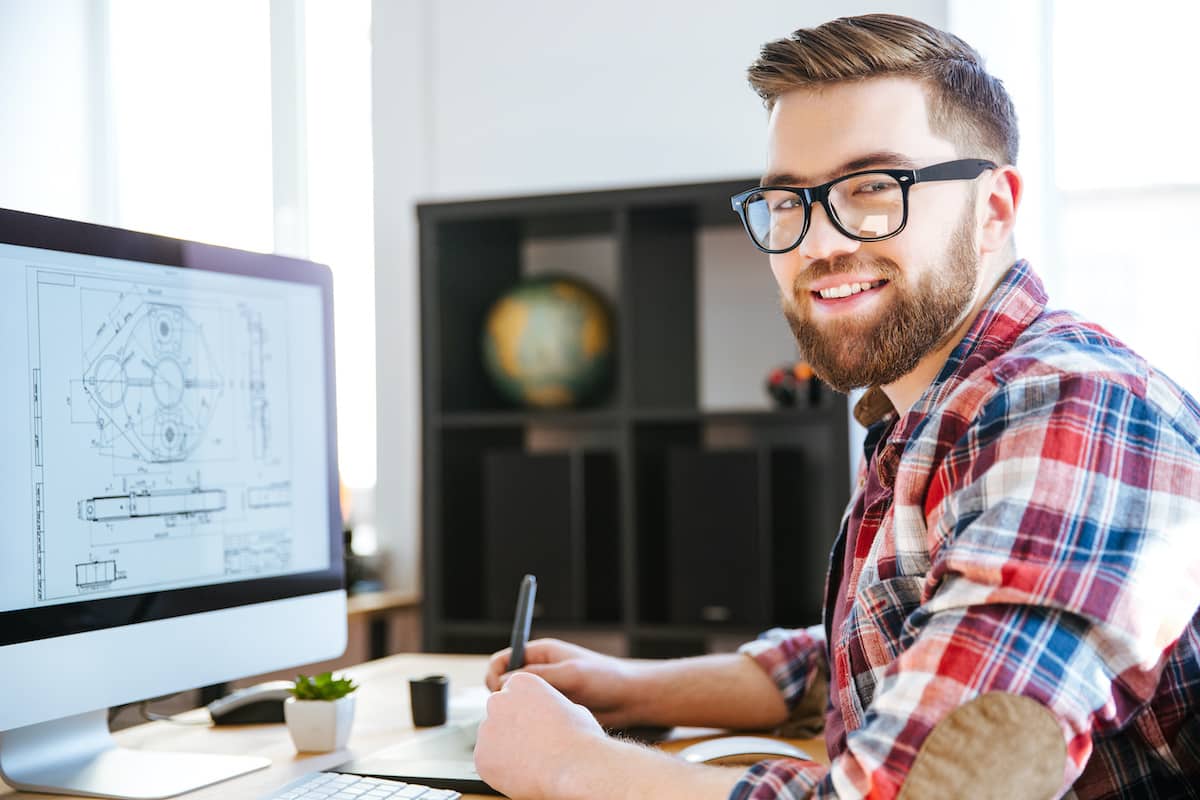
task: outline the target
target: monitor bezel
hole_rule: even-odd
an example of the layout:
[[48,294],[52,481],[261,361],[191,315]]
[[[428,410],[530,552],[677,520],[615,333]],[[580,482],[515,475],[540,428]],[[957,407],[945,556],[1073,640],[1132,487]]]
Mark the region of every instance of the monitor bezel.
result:
[[0,612],[0,647],[81,633],[344,589],[343,535],[337,470],[335,366],[334,361],[332,275],[327,266],[298,258],[250,251],[0,208],[0,243],[48,250],[311,285],[320,288],[323,326],[326,427],[329,565],[325,570],[113,597],[84,600]]

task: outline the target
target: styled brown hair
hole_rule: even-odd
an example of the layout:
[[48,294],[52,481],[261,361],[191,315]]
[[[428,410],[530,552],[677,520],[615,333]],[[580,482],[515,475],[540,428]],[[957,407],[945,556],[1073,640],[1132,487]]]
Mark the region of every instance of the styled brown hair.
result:
[[987,156],[1001,163],[1015,164],[1018,150],[1018,131],[1014,106],[1001,81],[989,74],[979,53],[960,38],[915,19],[888,13],[839,18],[814,28],[798,29],[786,38],[766,43],[748,71],[749,82],[770,109],[781,94],[797,88],[812,88],[882,76],[908,76],[925,84],[931,130],[956,142],[963,157]]

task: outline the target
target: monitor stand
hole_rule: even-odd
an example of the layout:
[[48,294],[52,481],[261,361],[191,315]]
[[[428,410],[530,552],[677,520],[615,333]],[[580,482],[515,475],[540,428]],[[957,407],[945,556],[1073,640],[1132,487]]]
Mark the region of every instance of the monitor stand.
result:
[[109,732],[106,709],[95,711],[0,733],[0,777],[14,789],[96,797],[147,800],[170,797],[268,766],[272,763],[266,757],[164,752],[119,748]]

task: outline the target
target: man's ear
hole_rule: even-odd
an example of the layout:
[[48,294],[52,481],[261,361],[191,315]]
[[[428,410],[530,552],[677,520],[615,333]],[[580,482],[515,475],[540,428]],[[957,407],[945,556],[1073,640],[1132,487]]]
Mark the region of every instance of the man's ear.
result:
[[1009,246],[1017,210],[1023,191],[1023,178],[1013,165],[1004,165],[996,168],[981,181],[982,202],[977,206],[980,210],[978,244],[981,255],[1000,251]]

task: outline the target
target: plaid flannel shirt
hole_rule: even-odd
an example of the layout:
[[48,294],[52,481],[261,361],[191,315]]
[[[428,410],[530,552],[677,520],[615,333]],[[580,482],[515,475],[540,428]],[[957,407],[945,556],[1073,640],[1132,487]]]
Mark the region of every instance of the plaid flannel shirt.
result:
[[829,742],[830,768],[791,759],[760,762],[748,771],[730,795],[735,800],[813,797],[953,796],[957,768],[991,776],[991,784],[961,796],[1200,798],[1200,408],[1191,397],[1102,329],[1069,313],[1047,311],[1043,286],[1026,262],[1015,263],[933,384],[901,419],[877,389],[866,394],[855,415],[870,427],[854,507],[869,468],[892,490],[885,506],[862,520],[848,586],[839,586],[848,514],[843,520],[827,588],[826,625],[842,602],[843,629],[774,630],[742,648],[775,680],[792,710],[810,705],[809,688],[829,686],[827,714],[845,734]]

